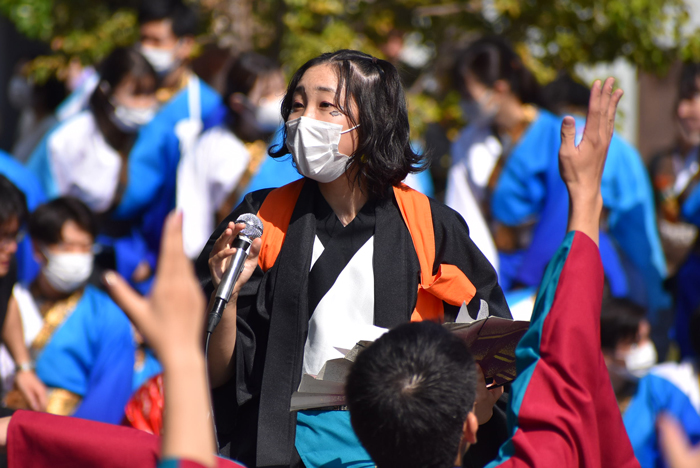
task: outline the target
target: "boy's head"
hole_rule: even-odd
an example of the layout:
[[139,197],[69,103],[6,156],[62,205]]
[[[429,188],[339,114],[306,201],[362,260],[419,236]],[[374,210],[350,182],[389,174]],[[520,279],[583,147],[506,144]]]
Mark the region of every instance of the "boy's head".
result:
[[84,285],[92,272],[94,243],[97,232],[96,222],[93,214],[83,202],[73,197],[61,197],[39,206],[30,216],[28,224],[29,233],[34,243],[35,254],[42,266],[41,275],[56,293],[69,293]]
[[143,0],[139,9],[140,40],[141,52],[161,76],[166,76],[183,62],[188,59],[194,45],[194,37],[197,31],[198,23],[198,17],[195,11],[180,0]]
[[0,174],[0,279],[8,274],[13,256],[17,250],[21,227],[27,214],[26,198],[22,192],[4,176]]
[[404,324],[388,332],[359,355],[348,377],[346,391],[352,425],[360,441],[379,468],[399,467],[404,468],[452,468],[471,443],[476,443],[477,419],[473,412],[476,393],[476,369],[474,361],[465,343],[440,325],[429,322]]
[[636,372],[643,373],[649,367],[655,363],[655,350],[652,343],[648,338],[648,323],[645,318],[645,309],[627,299],[611,298],[603,302],[601,313],[601,346],[613,387],[617,393],[623,391],[629,382],[634,380],[632,374]]

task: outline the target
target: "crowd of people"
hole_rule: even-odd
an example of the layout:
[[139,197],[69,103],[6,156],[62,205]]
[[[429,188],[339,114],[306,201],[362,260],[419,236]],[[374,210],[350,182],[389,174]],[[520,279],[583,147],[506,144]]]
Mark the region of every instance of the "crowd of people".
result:
[[[189,466],[181,458],[208,466],[297,467],[612,466],[685,467],[700,436],[700,107],[700,64],[685,63],[678,89],[676,146],[654,157],[647,167],[635,147],[612,131],[620,94],[609,80],[589,88],[564,73],[543,87],[509,43],[495,36],[474,40],[454,59],[454,82],[467,125],[453,141],[444,202],[434,199],[429,160],[412,140],[401,76],[394,64],[353,49],[328,52],[309,60],[286,81],[280,63],[252,51],[233,56],[215,76],[197,76],[192,60],[198,24],[197,12],[180,0],[148,0],[139,9],[140,42],[115,49],[101,63],[82,69],[77,80],[33,85],[20,66],[9,87],[22,122],[12,154],[0,152],[0,376],[2,380],[0,447],[6,446],[10,466],[47,466],[57,458],[81,466],[146,466],[158,459],[159,434],[163,434],[163,466]],[[477,320],[491,316],[532,322],[515,352],[519,376],[502,387],[487,379],[464,343],[441,327],[419,322],[450,323],[466,315]],[[316,376],[359,341],[377,341],[359,356],[347,380],[347,405],[290,411],[291,398],[305,374]],[[246,213],[257,214],[263,225],[204,356],[204,313],[227,268]]]

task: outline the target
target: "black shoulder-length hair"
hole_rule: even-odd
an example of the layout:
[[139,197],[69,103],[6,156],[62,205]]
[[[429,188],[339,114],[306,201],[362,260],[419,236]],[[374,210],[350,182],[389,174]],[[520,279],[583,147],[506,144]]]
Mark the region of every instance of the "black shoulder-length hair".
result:
[[[352,174],[356,167],[356,182],[372,198],[387,197],[389,188],[397,185],[410,173],[420,172],[426,165],[422,156],[413,151],[410,145],[410,132],[406,102],[404,92],[397,69],[388,62],[358,51],[345,49],[330,53],[325,53],[305,63],[294,75],[289,84],[281,109],[283,118],[287,121],[292,109],[293,95],[304,73],[313,66],[330,65],[335,69],[339,81],[334,101],[339,110],[347,115],[352,126],[360,125],[357,129],[358,143],[357,149],[349,158],[346,174]],[[285,127],[281,146],[270,148],[269,155],[276,158],[288,155],[289,151],[284,143],[287,135]],[[357,117],[350,113],[352,101],[357,109]],[[345,94],[344,101],[340,102],[344,90]]]

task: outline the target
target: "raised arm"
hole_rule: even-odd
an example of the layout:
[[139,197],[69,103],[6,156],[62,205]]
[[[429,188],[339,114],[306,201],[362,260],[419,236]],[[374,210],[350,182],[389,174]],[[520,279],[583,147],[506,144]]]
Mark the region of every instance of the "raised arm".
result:
[[638,467],[618,409],[600,348],[600,312],[603,290],[603,270],[597,246],[602,200],[600,189],[602,173],[613,128],[616,105],[622,95],[622,91],[612,92],[613,79],[608,79],[603,87],[596,81],[591,92],[588,121],[581,144],[575,147],[573,118],[567,117],[563,123],[560,156],[560,173],[570,193],[569,233],[550,262],[541,285],[529,328],[516,349],[518,377],[513,383],[508,419],[511,438],[501,447],[498,458],[488,468],[525,466],[536,467],[563,466],[596,467],[603,466]]
[[562,141],[559,153],[560,174],[568,189],[570,202],[568,231],[581,231],[598,244],[600,219],[603,203],[600,187],[608,149],[613,135],[615,116],[618,103],[623,94],[621,89],[613,91],[614,78],[608,78],[602,86],[599,80],[595,82],[591,91],[587,119],[582,139],[578,146],[575,145],[576,131],[574,117],[566,116],[562,124],[561,135]]
[[202,346],[205,306],[204,298],[194,274],[192,264],[184,254],[182,239],[182,214],[171,214],[166,221],[155,283],[152,294],[147,300],[140,297],[117,274],[109,273],[104,277],[110,294],[126,313],[156,352],[163,364],[165,374],[164,383],[167,397],[164,418],[162,457],[187,459],[198,462],[206,466],[214,466],[215,447],[212,421],[209,415],[209,391],[206,379],[205,362]]

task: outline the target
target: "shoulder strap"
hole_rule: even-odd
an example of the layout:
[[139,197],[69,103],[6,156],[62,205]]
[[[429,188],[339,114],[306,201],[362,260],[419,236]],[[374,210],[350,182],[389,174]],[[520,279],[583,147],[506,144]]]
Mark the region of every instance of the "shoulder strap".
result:
[[410,233],[419,260],[421,275],[416,306],[412,316],[412,321],[428,320],[442,322],[444,318],[443,301],[455,306],[461,306],[464,302],[469,303],[476,293],[476,288],[461,270],[454,265],[446,264],[440,264],[435,275],[433,273],[435,258],[435,239],[431,208],[428,197],[402,184],[394,188],[394,194],[400,211]]
[[[418,299],[412,317],[413,321],[429,320],[441,322],[444,318],[443,301],[456,306],[461,306],[463,302],[469,302],[476,293],[476,288],[458,267],[448,264],[441,264],[436,274],[432,273],[435,260],[435,239],[429,199],[424,195],[409,188],[403,184],[393,189],[399,209],[411,235],[419,261],[421,272],[421,279],[418,288]],[[263,243],[259,257],[258,263],[263,271],[269,270],[274,264],[283,244],[291,216],[304,183],[304,178],[270,192],[257,213],[263,224]]]
[[282,247],[293,211],[304,184],[304,178],[271,191],[267,196],[258,211],[257,215],[263,223],[262,245],[258,260],[258,264],[264,272],[269,270],[273,266]]

